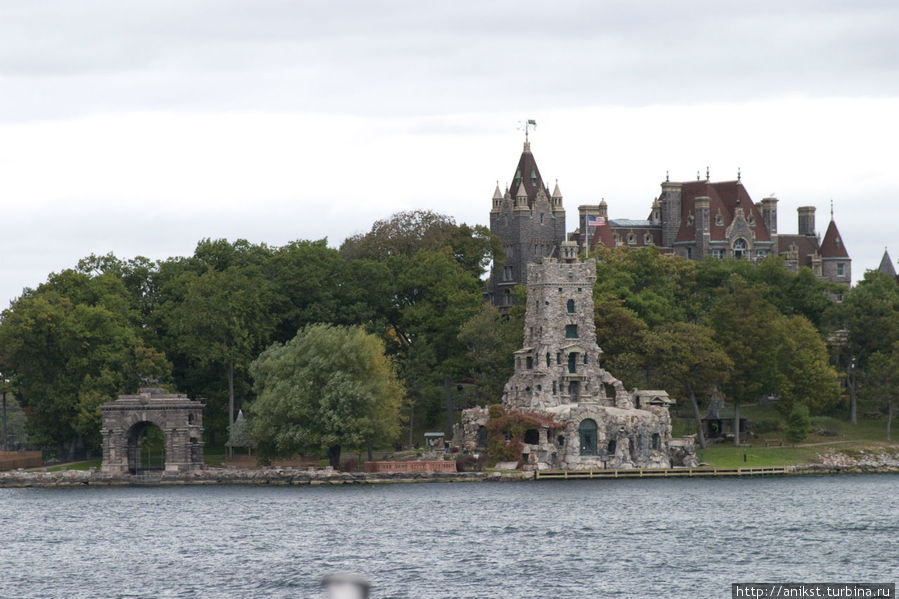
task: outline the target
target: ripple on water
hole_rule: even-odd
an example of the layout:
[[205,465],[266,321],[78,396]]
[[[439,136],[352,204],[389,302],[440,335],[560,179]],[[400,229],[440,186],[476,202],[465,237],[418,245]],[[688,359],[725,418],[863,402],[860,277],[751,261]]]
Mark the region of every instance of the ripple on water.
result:
[[225,487],[39,489],[0,490],[4,516],[0,516],[0,597],[212,597],[316,597],[320,575],[337,569],[365,572],[375,581],[374,598],[582,597],[703,596],[726,596],[733,581],[830,579],[887,580],[899,558],[895,475],[736,480],[639,480],[546,482],[526,484],[445,484],[319,488]]

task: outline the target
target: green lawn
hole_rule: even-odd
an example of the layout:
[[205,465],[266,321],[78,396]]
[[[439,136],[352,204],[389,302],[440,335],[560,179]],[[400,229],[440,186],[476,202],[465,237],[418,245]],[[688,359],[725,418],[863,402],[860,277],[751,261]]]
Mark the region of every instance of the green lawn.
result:
[[[94,468],[100,469],[102,460],[101,458],[96,458],[96,459],[59,465],[47,468],[47,472],[54,472],[61,471],[64,467],[68,470],[79,470],[86,471],[93,467]],[[40,469],[31,469],[34,470],[42,470]]]
[[[793,446],[785,440],[786,426],[785,419],[774,407],[742,406],[741,415],[749,420],[751,429],[753,421],[782,421],[781,430],[755,435],[744,435],[741,441],[751,447],[734,447],[731,443],[710,444],[707,449],[697,451],[700,460],[714,467],[763,467],[815,463],[819,454],[837,452],[851,454],[863,449],[870,450],[888,448],[899,453],[899,417],[893,420],[893,443],[887,443],[885,437],[886,417],[876,418],[861,417],[865,410],[860,405],[858,423],[853,425],[847,420],[826,416],[811,417],[813,429],[832,434],[811,434],[800,444]],[[674,434],[688,434],[696,430],[693,422],[685,418],[679,418],[674,421]],[[778,440],[784,442],[785,447],[765,447],[765,440]]]

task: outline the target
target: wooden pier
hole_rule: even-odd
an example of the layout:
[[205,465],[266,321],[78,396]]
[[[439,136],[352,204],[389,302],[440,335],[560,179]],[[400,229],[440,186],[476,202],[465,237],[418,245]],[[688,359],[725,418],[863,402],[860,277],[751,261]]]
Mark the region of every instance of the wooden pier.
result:
[[677,468],[655,469],[617,469],[595,470],[560,470],[538,471],[534,474],[537,480],[564,480],[597,479],[638,478],[677,477],[759,476],[786,475],[787,471],[786,467],[742,467],[740,468]]

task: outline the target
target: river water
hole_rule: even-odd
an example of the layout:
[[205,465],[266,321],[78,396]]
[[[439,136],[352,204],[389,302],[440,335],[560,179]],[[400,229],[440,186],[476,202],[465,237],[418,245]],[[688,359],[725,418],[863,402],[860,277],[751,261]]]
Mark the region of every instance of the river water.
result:
[[240,486],[30,489],[0,489],[0,598],[319,597],[317,581],[325,573],[347,570],[364,573],[373,580],[372,598],[613,597],[729,598],[731,582],[836,581],[895,582],[899,573],[899,475],[846,475],[744,479],[646,479],[512,483],[455,483],[329,487],[248,487]]

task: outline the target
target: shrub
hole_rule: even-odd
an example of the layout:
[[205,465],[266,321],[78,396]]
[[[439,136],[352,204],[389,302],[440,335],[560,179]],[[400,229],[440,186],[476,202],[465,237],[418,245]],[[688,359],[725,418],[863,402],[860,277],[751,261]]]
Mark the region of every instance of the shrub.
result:
[[788,441],[794,444],[799,442],[805,439],[811,431],[811,423],[808,408],[803,404],[795,403],[788,417],[788,427],[786,435]]
[[757,434],[764,434],[768,433],[779,432],[783,430],[783,423],[780,419],[772,418],[762,418],[758,419],[755,419],[750,422],[751,431]]

